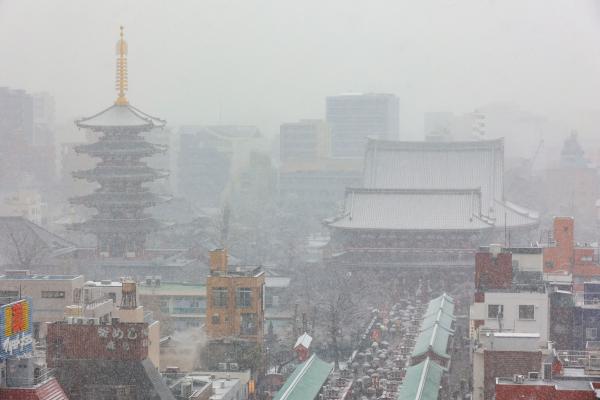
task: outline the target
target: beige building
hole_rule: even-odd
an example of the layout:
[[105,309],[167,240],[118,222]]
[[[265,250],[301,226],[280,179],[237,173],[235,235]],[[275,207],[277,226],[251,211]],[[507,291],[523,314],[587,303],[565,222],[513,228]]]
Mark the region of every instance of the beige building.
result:
[[0,297],[8,297],[12,298],[25,297],[31,298],[33,309],[33,322],[34,338],[44,338],[46,333],[44,323],[63,320],[65,307],[71,305],[79,303],[85,279],[80,275],[44,275],[32,274],[26,270],[7,270],[4,275],[0,275]]

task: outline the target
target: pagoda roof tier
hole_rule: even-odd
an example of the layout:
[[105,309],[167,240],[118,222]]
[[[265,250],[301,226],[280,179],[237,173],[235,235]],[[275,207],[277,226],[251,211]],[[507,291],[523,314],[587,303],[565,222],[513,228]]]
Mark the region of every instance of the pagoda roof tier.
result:
[[143,208],[150,207],[163,202],[167,201],[172,197],[166,196],[160,196],[148,191],[145,191],[136,193],[124,192],[95,192],[88,195],[78,197],[71,199],[71,203],[85,205],[91,207],[122,206],[137,206]]
[[111,129],[116,128],[135,128],[141,131],[148,130],[159,127],[163,127],[167,122],[160,119],[149,115],[134,107],[129,104],[114,104],[106,109],[90,117],[81,119],[76,121],[76,125],[81,128],[87,128],[95,130]]
[[75,149],[76,152],[101,157],[109,155],[117,155],[140,156],[138,157],[149,156],[166,151],[167,150],[166,146],[150,143],[141,138],[137,138],[137,140],[107,140],[105,139],[95,143],[76,146]]
[[168,173],[164,171],[151,168],[147,166],[111,166],[97,165],[96,167],[90,170],[80,171],[73,172],[74,177],[91,181],[127,180],[130,181],[150,181],[168,176]]
[[136,219],[115,219],[103,218],[101,219],[96,217],[81,223],[73,224],[72,228],[80,230],[84,232],[96,234],[111,233],[147,233],[155,231],[161,228],[164,225],[152,217],[148,217]]

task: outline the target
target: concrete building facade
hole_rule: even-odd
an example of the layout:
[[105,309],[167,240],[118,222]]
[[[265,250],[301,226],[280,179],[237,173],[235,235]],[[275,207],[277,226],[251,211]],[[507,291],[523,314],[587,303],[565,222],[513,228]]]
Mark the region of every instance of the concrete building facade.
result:
[[7,270],[4,275],[0,275],[0,297],[10,298],[27,297],[31,298],[33,307],[33,327],[34,337],[38,339],[45,337],[45,323],[63,320],[64,312],[66,307],[80,302],[84,279],[82,275],[42,275],[32,274],[26,270]]
[[368,135],[380,139],[397,140],[399,135],[399,107],[398,98],[392,94],[367,93],[367,94],[353,93],[326,97],[326,119],[331,129],[331,153],[333,157],[350,158],[362,158]]

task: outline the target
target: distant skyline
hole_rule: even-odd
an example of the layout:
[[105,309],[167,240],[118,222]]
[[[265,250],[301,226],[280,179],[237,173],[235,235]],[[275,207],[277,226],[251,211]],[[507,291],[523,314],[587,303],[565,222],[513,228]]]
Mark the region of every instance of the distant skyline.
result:
[[230,123],[258,125],[268,135],[276,134],[280,122],[325,117],[325,96],[345,92],[391,92],[400,98],[400,129],[406,139],[419,138],[424,111],[467,112],[480,105],[498,101],[516,103],[524,109],[558,119],[577,129],[600,108],[600,12],[596,1],[565,2],[560,0],[503,0],[351,1],[347,0],[261,1],[148,1],[0,0],[0,86],[50,92],[56,98],[57,122],[62,124],[100,111],[114,102],[115,47],[120,25],[124,25],[129,48],[130,101],[148,113],[168,119],[169,125]]

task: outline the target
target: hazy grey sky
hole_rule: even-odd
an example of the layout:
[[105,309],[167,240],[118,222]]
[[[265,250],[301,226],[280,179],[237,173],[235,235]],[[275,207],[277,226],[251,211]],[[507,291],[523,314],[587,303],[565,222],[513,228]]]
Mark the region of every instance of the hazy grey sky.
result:
[[489,101],[513,101],[532,111],[576,120],[573,109],[599,109],[600,100],[600,14],[597,0],[433,0],[429,1],[279,0],[263,1],[241,0],[156,1],[0,0],[0,85],[54,93],[59,122],[100,111],[114,101],[115,44],[120,23],[125,25],[129,48],[130,102],[148,112],[168,119],[173,126],[182,123],[217,123],[220,115],[222,122],[256,124],[273,134],[280,122],[324,115],[324,96],[352,90],[394,92],[401,98],[401,125],[408,131],[421,123],[423,110],[467,111]]

